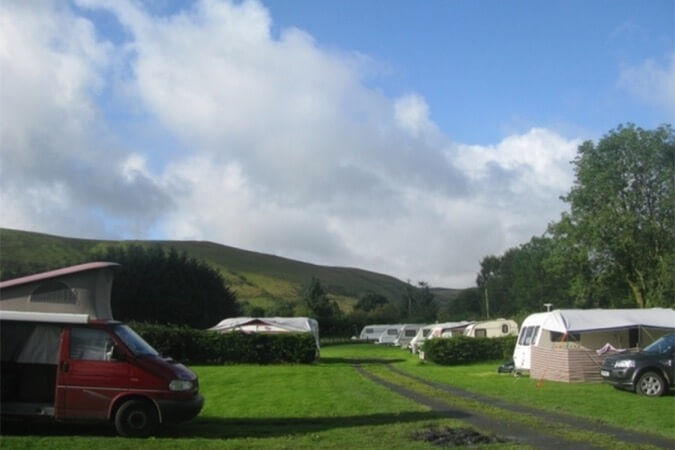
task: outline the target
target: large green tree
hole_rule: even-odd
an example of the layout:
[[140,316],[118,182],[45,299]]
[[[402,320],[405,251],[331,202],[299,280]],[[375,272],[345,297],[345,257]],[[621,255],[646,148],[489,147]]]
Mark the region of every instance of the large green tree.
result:
[[551,226],[550,230],[559,244],[559,254],[565,254],[580,266],[571,282],[575,295],[605,297],[609,307],[622,303],[624,298],[631,298],[637,307],[672,306],[675,300],[674,278],[675,274],[675,135],[671,126],[665,125],[652,130],[645,130],[630,124],[611,131],[596,144],[588,140],[579,146],[577,156],[573,162],[576,179],[571,191],[562,199],[570,204],[570,212],[564,214],[560,222]]
[[158,246],[145,247],[140,245],[112,245],[95,250],[90,257],[94,260],[114,261],[122,264],[116,269],[111,295],[111,305],[114,318],[125,321],[140,321],[184,325],[196,328],[207,328],[214,325],[224,318],[238,315],[238,306],[236,298],[220,274],[206,264],[177,251],[173,248],[167,252]]

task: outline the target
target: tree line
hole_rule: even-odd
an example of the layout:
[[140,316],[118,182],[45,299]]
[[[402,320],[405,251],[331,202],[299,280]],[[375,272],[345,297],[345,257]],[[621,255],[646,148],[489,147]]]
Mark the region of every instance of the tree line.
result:
[[588,140],[580,145],[574,162],[575,182],[568,194],[561,198],[570,206],[557,222],[551,223],[544,234],[498,256],[491,255],[483,258],[474,289],[465,293],[456,305],[459,312],[464,309],[483,315],[488,311],[496,316],[514,316],[528,312],[545,310],[544,303],[551,303],[557,308],[624,308],[673,307],[675,303],[675,135],[670,125],[664,125],[652,130],[645,130],[630,124],[611,131],[596,144]]

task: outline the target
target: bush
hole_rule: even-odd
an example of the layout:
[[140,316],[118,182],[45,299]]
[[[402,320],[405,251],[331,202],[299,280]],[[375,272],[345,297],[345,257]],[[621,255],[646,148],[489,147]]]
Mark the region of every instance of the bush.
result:
[[425,355],[425,359],[440,365],[459,365],[477,362],[496,360],[504,360],[511,359],[516,342],[517,336],[510,336],[495,338],[474,338],[463,336],[449,338],[433,339],[425,341],[423,348]]
[[254,363],[259,364],[286,363],[312,363],[316,358],[316,343],[312,334],[308,333],[278,334],[274,335],[262,334],[248,334],[237,332],[220,334],[212,331],[192,329],[184,326],[150,324],[146,323],[133,323],[131,327],[161,354],[188,364]]

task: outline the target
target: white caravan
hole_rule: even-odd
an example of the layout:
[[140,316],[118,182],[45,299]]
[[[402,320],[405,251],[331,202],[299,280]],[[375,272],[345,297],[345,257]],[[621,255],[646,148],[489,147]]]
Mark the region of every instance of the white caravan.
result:
[[500,319],[477,322],[467,326],[463,331],[463,335],[470,337],[485,337],[489,338],[507,336],[514,336],[518,335],[518,326],[515,321],[501,318]]
[[473,322],[462,321],[460,322],[448,322],[435,324],[428,326],[430,327],[429,331],[425,337],[416,337],[415,348],[413,349],[413,353],[418,353],[421,360],[424,359],[424,353],[421,349],[423,344],[427,340],[442,338],[448,338],[453,336],[462,335],[465,328]]
[[375,324],[373,325],[367,325],[363,327],[359,336],[359,340],[372,341],[377,341],[382,333],[388,328],[392,326],[388,324]]
[[430,333],[427,339],[442,338],[446,338],[463,335],[465,328],[475,322],[464,321],[459,322],[450,322],[435,324]]
[[415,336],[411,341],[408,346],[413,354],[417,353],[431,332],[435,324],[431,324],[420,328]]
[[560,351],[590,351],[595,355],[604,348],[627,349],[641,348],[652,342],[662,335],[671,332],[675,329],[675,310],[668,308],[652,308],[648,309],[593,309],[587,310],[571,309],[537,313],[528,316],[523,322],[513,356],[516,371],[533,371],[533,348],[537,348],[538,353],[549,351],[549,355],[538,361],[539,365],[551,364],[551,352]]
[[398,337],[402,328],[403,328],[404,324],[399,324],[395,325],[389,325],[385,330],[380,336],[376,342],[376,343],[381,344],[393,344]]
[[516,371],[530,371],[531,346],[537,345],[540,335],[541,326],[550,315],[549,312],[538,313],[532,314],[525,319],[521,326],[519,335],[513,355],[514,365]]
[[405,324],[401,330],[398,337],[394,342],[394,345],[403,348],[408,348],[411,341],[416,335],[419,330],[425,326],[424,324]]

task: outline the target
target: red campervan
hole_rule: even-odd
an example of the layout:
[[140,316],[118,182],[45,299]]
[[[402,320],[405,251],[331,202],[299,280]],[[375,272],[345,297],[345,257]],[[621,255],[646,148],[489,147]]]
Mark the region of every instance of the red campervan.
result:
[[111,421],[122,436],[149,436],[163,423],[189,420],[198,414],[203,404],[196,375],[184,366],[160,355],[128,326],[113,320],[110,313],[109,298],[114,263],[89,263],[0,283],[0,349],[2,364],[1,404],[3,416],[48,416],[58,420]]

